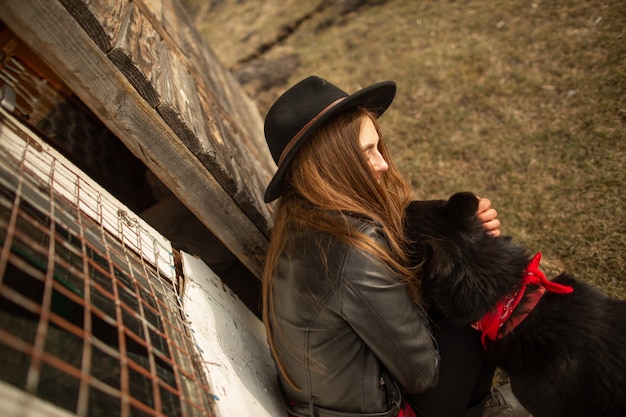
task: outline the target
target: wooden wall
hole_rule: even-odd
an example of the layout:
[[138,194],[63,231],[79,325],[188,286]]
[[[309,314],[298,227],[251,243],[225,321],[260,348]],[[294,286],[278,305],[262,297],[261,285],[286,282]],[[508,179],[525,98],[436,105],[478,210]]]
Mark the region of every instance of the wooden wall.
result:
[[262,202],[263,191],[276,168],[264,141],[261,116],[229,71],[223,67],[197,32],[177,0],[0,0],[0,19],[43,59],[90,108],[159,178],[255,275],[260,276],[271,220],[270,208]]

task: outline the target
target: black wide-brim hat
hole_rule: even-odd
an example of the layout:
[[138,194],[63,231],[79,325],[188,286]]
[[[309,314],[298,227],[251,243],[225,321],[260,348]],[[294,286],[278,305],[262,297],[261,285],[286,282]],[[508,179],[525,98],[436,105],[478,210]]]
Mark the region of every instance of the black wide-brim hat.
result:
[[267,143],[273,158],[278,167],[277,171],[267,187],[263,200],[268,203],[281,196],[284,188],[284,178],[285,172],[294,156],[303,143],[307,141],[315,130],[332,117],[350,108],[363,107],[370,111],[378,117],[383,114],[393,100],[396,92],[396,84],[392,81],[379,82],[362,89],[350,95],[322,78],[312,75],[296,84],[279,97],[266,114],[264,130]]

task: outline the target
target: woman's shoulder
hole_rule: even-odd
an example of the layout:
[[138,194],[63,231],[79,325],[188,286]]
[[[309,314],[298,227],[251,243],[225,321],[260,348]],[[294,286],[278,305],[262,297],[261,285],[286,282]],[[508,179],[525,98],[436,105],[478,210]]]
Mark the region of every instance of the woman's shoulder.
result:
[[380,222],[372,217],[365,214],[349,212],[344,214],[346,218],[351,225],[360,232],[364,233],[368,235],[375,235],[384,231],[384,225]]
[[375,219],[362,215],[357,216],[351,216],[351,221],[353,222],[355,229],[366,237],[373,240],[377,244],[389,250],[389,238],[387,235],[384,225]]
[[292,232],[289,241],[287,252],[306,252],[309,257],[318,252],[325,257],[329,256],[334,259],[344,259],[353,251],[362,252],[352,239],[361,240],[373,240],[375,244],[388,248],[389,242],[382,224],[369,216],[352,213],[335,214],[340,221],[335,225],[333,230],[345,229],[340,233],[335,233],[328,230],[320,230],[302,229]]

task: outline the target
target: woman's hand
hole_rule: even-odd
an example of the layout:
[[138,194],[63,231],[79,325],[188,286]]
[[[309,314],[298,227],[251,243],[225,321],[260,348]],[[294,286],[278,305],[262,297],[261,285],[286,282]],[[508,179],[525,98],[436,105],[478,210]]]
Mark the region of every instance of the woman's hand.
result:
[[489,234],[495,237],[500,236],[500,222],[497,218],[497,211],[491,207],[491,201],[485,198],[478,197],[478,202],[477,217],[481,220],[483,227],[487,232]]

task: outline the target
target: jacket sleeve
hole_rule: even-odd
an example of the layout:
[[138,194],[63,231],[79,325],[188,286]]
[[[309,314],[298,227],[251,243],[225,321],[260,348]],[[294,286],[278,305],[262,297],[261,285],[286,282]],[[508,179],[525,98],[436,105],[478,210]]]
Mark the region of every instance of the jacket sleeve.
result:
[[[403,282],[369,254],[351,247],[345,260],[342,273],[343,284],[341,306],[343,316],[372,351],[407,394],[415,394],[420,393],[436,385],[438,380],[439,355],[424,314],[411,300]],[[371,236],[384,245],[386,241],[381,229],[375,228]]]

